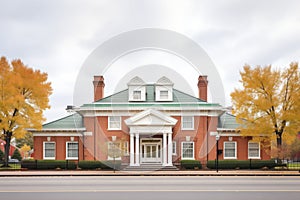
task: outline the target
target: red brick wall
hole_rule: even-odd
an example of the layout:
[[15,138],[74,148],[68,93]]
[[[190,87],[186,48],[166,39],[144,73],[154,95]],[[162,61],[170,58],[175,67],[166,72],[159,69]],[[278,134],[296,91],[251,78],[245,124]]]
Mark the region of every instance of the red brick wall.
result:
[[[122,130],[108,130],[108,116],[102,117],[85,117],[84,122],[87,132],[93,132],[92,136],[79,137],[75,137],[75,141],[79,141],[79,160],[107,160],[107,142],[112,140],[112,136],[116,136],[118,141],[128,141],[128,148],[130,148],[129,141],[129,129],[124,122],[127,117],[122,117]],[[190,136],[190,141],[193,141],[195,145],[195,159],[203,161],[210,160],[214,160],[216,157],[216,143],[215,136],[210,136],[210,132],[216,132],[217,125],[218,121],[218,117],[195,116],[194,121],[194,130],[181,130],[181,116],[171,116],[179,121],[177,123],[173,128],[173,141],[176,141],[177,156],[173,156],[173,161],[180,159],[181,153],[181,142],[186,141],[186,136]],[[242,137],[232,137],[232,141],[237,141],[237,159],[242,160],[248,159],[248,141],[252,138]],[[70,137],[51,137],[51,141],[56,142],[56,160],[64,160],[66,156],[66,142],[70,141]],[[47,141],[47,137],[36,136],[38,137],[34,137],[35,159],[43,159],[43,142]],[[270,159],[270,155],[261,147],[261,159]],[[221,137],[219,143],[219,149],[223,149],[223,141],[229,141],[229,137]],[[124,156],[123,160],[129,161],[129,156]],[[219,159],[223,159],[223,155],[219,155]],[[161,138],[163,136],[157,136]]]
[[[231,137],[232,139],[231,141],[236,141],[237,143],[237,160],[248,160],[248,142],[252,140],[252,138],[250,137]],[[218,156],[220,160],[224,159],[224,142],[230,141],[229,138],[228,136],[221,136],[219,142],[219,149],[221,149],[223,150],[223,154]],[[267,160],[271,158],[269,152],[268,154],[268,150],[269,148],[266,149],[263,144],[261,144],[260,149],[260,156],[262,160]],[[214,153],[216,156],[216,149],[214,149]]]
[[88,160],[107,160],[107,142],[112,141],[112,136],[116,136],[117,137],[117,141],[129,141],[129,130],[124,121],[127,117],[122,117],[122,129],[120,130],[107,130],[108,128],[108,117],[106,116],[102,116],[100,117],[96,117],[96,121],[94,117],[89,117],[84,119],[85,127],[86,125],[87,131],[93,132],[93,136],[87,136],[85,142],[85,146],[89,154],[86,154],[85,159]]
[[[56,146],[56,153],[55,151],[56,158],[54,159],[59,160],[65,160],[66,158],[66,142],[70,142],[71,140],[70,136],[51,136],[49,142],[55,142]],[[41,160],[43,159],[43,143],[48,141],[46,136],[35,136],[34,139],[34,159]],[[74,141],[77,141],[79,146],[79,160],[81,160],[83,156],[83,149],[82,138],[80,138],[77,136],[78,137],[74,137]]]

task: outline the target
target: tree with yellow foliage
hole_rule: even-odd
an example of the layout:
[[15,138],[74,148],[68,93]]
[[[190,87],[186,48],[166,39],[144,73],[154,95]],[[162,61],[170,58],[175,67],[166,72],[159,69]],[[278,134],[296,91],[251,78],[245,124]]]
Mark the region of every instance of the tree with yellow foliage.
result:
[[275,139],[278,148],[281,147],[283,138],[288,143],[292,143],[300,129],[300,75],[298,65],[298,63],[291,63],[289,67],[283,70],[274,69],[270,66],[263,67],[259,66],[252,68],[248,65],[244,66],[242,73],[240,71],[242,87],[241,89],[236,89],[231,94],[233,105],[233,113],[237,116],[237,121],[241,124],[240,129],[242,135],[253,136],[264,136]]
[[31,147],[29,145],[25,144],[20,148],[20,150],[22,154],[23,158],[27,158],[30,150],[31,150]]
[[19,138],[23,137],[26,133],[26,128],[33,128],[40,129],[44,120],[43,111],[50,108],[49,103],[49,97],[52,92],[51,83],[46,81],[48,77],[47,73],[43,73],[38,70],[33,70],[22,63],[21,60],[13,60],[10,64],[5,57],[1,57],[0,62],[0,131],[1,129],[0,136],[5,142],[5,160],[4,167],[8,167],[8,159],[11,139],[14,137]]

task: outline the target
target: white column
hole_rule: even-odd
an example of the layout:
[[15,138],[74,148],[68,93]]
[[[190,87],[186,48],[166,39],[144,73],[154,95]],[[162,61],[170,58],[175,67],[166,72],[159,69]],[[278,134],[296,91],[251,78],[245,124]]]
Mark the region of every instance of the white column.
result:
[[139,133],[137,133],[135,134],[136,138],[136,146],[135,150],[136,148],[135,157],[135,163],[136,161],[135,165],[137,166],[140,166],[140,162],[139,155],[140,157],[139,144]]
[[167,165],[170,166],[172,166],[172,133],[168,133],[168,161]]
[[130,133],[130,166],[134,166],[134,134],[132,133]]
[[167,164],[167,133],[163,133],[163,166],[166,166]]

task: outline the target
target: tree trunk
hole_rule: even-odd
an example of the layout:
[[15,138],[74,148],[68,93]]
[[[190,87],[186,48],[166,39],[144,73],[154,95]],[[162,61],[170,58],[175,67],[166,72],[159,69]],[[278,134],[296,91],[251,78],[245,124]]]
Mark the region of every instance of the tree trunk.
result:
[[4,163],[5,164],[1,167],[9,167],[8,163],[9,159],[10,145],[12,133],[11,132],[7,132],[6,134],[5,141],[6,142],[5,147]]
[[280,155],[282,151],[282,133],[278,133],[276,134],[277,138],[276,136],[277,140],[277,151],[278,149],[277,156],[277,163],[281,163],[282,162],[281,159],[283,158],[280,158]]
[[276,134],[277,138],[277,148],[281,148],[282,144],[282,133],[278,133]]

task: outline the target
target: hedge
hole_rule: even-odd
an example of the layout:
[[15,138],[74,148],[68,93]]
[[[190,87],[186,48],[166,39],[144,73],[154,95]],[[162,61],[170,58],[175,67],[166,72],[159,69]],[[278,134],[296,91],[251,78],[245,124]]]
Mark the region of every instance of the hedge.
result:
[[180,162],[182,170],[183,169],[202,169],[202,165],[201,165],[200,161],[196,160],[181,160]]
[[[284,166],[281,164],[279,164],[275,162],[275,160],[271,159],[273,160],[219,160],[218,163],[218,168],[221,169],[260,169],[265,168],[272,169],[278,166]],[[216,161],[215,160],[211,160],[207,162],[207,168],[211,169],[215,169],[216,165]]]
[[[65,169],[69,169],[72,170],[77,168],[77,165],[74,161],[58,160],[23,160],[21,163],[21,168],[26,168],[30,170],[35,170],[33,169],[42,170]],[[121,161],[110,161],[80,161],[78,162],[78,166],[80,169],[89,170],[99,169],[106,170],[110,170],[114,168],[118,171],[121,167]]]
[[21,166],[22,168],[33,169],[43,170],[60,169],[76,169],[77,167],[76,163],[74,161],[58,160],[24,160],[21,162]]
[[109,170],[114,168],[118,170],[120,169],[121,165],[121,161],[115,161],[115,164],[114,161],[80,161],[78,162],[78,166],[80,169],[89,170],[100,169],[105,170]]

